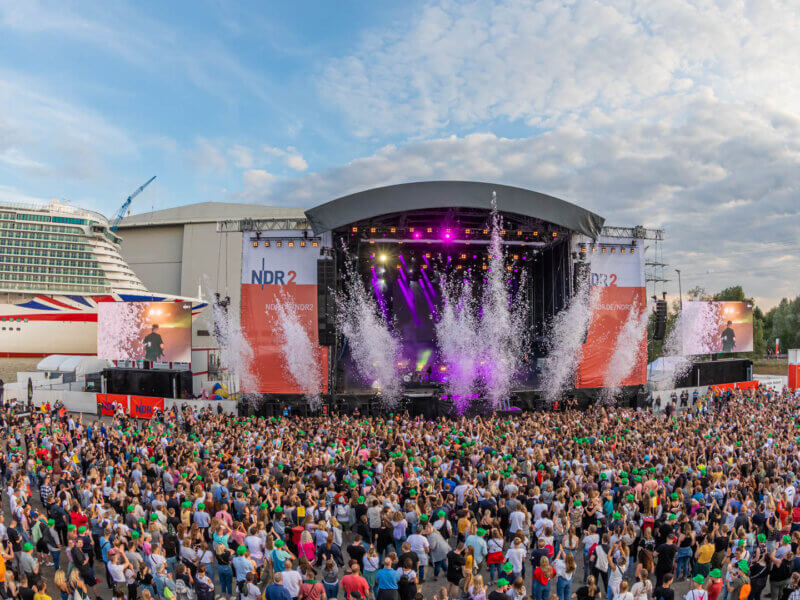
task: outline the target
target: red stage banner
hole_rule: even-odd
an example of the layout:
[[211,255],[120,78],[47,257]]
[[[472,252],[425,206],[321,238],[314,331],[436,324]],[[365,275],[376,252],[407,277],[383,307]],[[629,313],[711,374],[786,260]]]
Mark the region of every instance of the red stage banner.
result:
[[729,390],[735,390],[737,383],[728,383],[724,384],[711,385],[710,390],[717,392]]
[[[643,314],[647,309],[644,269],[644,256],[642,240],[628,240],[624,248],[620,246],[620,239],[598,238],[597,243],[601,248],[590,256],[591,271],[590,320],[586,340],[582,347],[581,359],[575,377],[575,388],[601,388],[612,384],[609,372],[621,332],[629,319]],[[613,385],[626,386],[642,385],[646,383],[647,369],[646,330],[642,329],[638,340],[624,340],[624,344],[639,344],[639,352],[629,372],[619,381],[614,381]]]
[[757,389],[759,385],[759,382],[755,380],[751,381],[739,382],[735,384],[736,389]]
[[113,416],[116,406],[120,405],[125,413],[128,411],[128,395],[112,394],[96,394],[98,409],[98,413],[103,416]]
[[164,397],[159,397],[130,396],[130,416],[134,418],[147,419],[151,419],[156,408],[162,412],[164,411]]
[[[273,240],[268,247],[260,243],[253,247],[250,232],[243,235],[241,296],[241,327],[253,351],[252,381],[242,381],[243,391],[264,393],[299,394],[305,392],[288,372],[276,323],[278,318],[277,307],[279,302],[286,302],[292,305],[317,352],[320,378],[320,394],[327,389],[327,348],[318,346],[318,315],[317,262],[320,250],[310,244],[300,246],[299,241],[290,243]],[[259,239],[267,241],[274,237],[278,240],[297,235],[298,231],[271,231],[259,233]]]

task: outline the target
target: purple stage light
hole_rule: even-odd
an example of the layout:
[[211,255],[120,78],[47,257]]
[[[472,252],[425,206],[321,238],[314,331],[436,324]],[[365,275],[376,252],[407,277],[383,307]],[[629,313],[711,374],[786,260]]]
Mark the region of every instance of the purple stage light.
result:
[[445,233],[444,235],[444,239],[448,240],[451,239],[452,235],[449,233]]
[[477,259],[477,255],[473,254],[475,255],[472,255],[473,260],[474,259]]
[[371,259],[374,259],[375,258],[375,254],[373,253],[371,253],[370,256]]
[[415,232],[413,235],[414,239],[420,239],[421,237],[421,233],[419,232]]

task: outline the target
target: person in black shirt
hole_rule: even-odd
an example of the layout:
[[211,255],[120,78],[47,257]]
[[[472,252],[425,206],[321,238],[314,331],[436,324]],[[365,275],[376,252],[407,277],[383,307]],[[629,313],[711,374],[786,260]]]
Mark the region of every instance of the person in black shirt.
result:
[[497,589],[489,593],[488,600],[508,600],[507,591],[510,587],[510,583],[504,578],[500,578],[497,582]]
[[460,581],[463,575],[462,570],[465,564],[464,551],[464,547],[463,542],[459,542],[458,546],[455,550],[451,550],[447,556],[447,572],[446,576],[449,586],[457,588]]
[[363,565],[362,559],[366,552],[366,550],[363,545],[361,535],[356,534],[353,539],[353,543],[347,546],[347,552],[350,558],[357,561],[359,565]]
[[158,361],[160,357],[164,355],[164,345],[163,340],[158,331],[159,326],[153,323],[151,331],[143,340],[143,344],[145,351],[145,360],[153,362]]
[[727,320],[727,327],[722,331],[721,336],[722,348],[722,352],[734,352],[735,348],[735,333],[732,327],[732,322]]
[[[672,573],[675,557],[679,548],[674,543],[674,539],[671,539],[656,547],[656,564],[655,568],[656,574],[656,581],[657,587],[664,582],[667,575]],[[673,575],[669,575],[671,581]]]
[[673,581],[673,576],[669,573],[664,576],[662,584],[653,591],[653,600],[674,600],[675,596],[674,591],[670,588]]

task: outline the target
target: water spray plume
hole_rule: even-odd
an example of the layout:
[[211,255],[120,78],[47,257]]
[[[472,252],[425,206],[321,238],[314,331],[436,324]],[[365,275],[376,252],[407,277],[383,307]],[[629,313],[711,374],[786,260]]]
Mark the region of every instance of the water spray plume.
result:
[[358,372],[361,377],[380,391],[382,403],[386,406],[394,406],[402,396],[402,385],[398,365],[401,360],[401,347],[389,324],[384,318],[382,312],[372,294],[367,289],[351,259],[347,261],[344,290],[335,294],[337,318],[341,332],[347,339],[351,354]]
[[567,390],[573,388],[576,370],[581,361],[583,345],[591,319],[592,288],[590,282],[590,267],[586,272],[586,276],[579,279],[576,289],[568,307],[557,313],[551,321],[548,342],[548,356],[542,372],[542,389],[545,400],[552,403],[560,399]]
[[644,349],[642,342],[646,335],[647,317],[647,311],[639,308],[634,302],[631,307],[617,337],[615,346],[604,377],[604,399],[612,403],[620,392],[623,381],[631,375],[641,360]]
[[306,328],[301,321],[297,306],[282,290],[276,302],[277,331],[280,342],[280,346],[285,368],[289,376],[293,379],[313,408],[317,408],[321,403],[321,393],[323,385],[322,363],[320,347],[312,341]]

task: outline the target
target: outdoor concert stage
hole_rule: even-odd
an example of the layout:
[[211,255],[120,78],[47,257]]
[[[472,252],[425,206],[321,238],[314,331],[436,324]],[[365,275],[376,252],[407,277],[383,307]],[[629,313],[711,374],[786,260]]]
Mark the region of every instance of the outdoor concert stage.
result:
[[[288,402],[301,391],[281,366],[279,344],[272,332],[263,330],[264,317],[281,293],[295,294],[291,300],[304,308],[305,325],[322,349],[325,379],[322,391],[329,405],[368,406],[376,396],[376,382],[366,380],[356,367],[350,345],[337,323],[334,297],[342,294],[350,267],[372,292],[380,311],[403,342],[398,366],[407,403],[449,406],[450,367],[437,350],[436,323],[441,313],[443,281],[468,281],[478,297],[491,267],[492,199],[496,200],[505,270],[513,300],[521,299],[527,311],[519,335],[525,339],[525,352],[511,401],[527,408],[534,406],[542,386],[541,371],[549,357],[553,318],[570,304],[580,276],[589,278],[592,286],[592,319],[583,334],[581,358],[574,377],[574,390],[583,396],[600,392],[618,333],[632,307],[646,308],[642,242],[649,233],[641,227],[604,229],[604,218],[572,203],[534,191],[489,183],[434,181],[371,189],[340,198],[306,211],[307,222],[240,221],[237,228],[243,231],[242,290],[242,328],[254,346],[257,389],[268,401]],[[645,357],[618,385],[635,390],[646,383]],[[485,397],[479,388],[470,400],[479,405]]]

